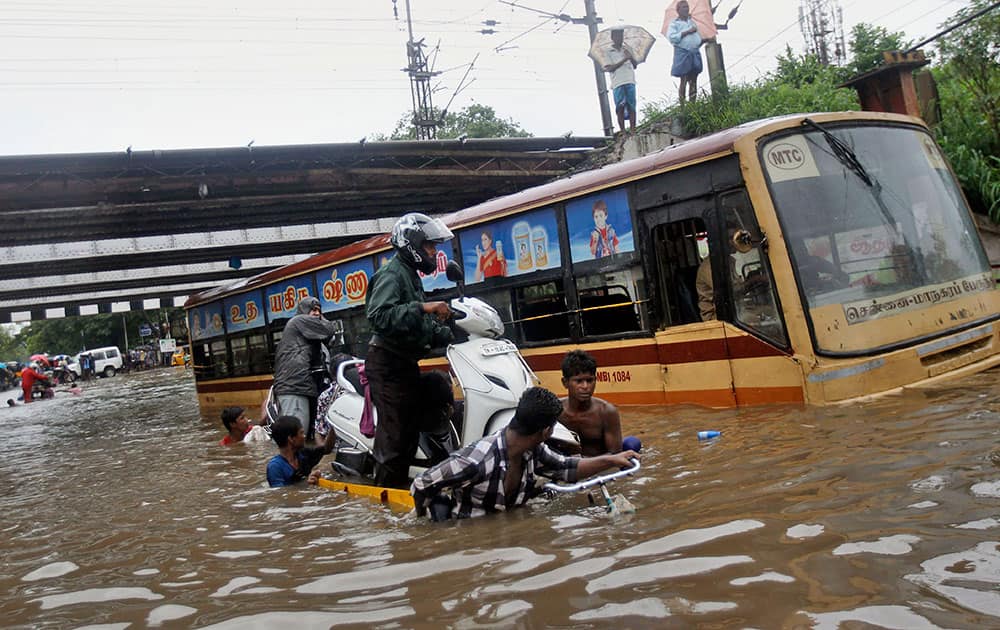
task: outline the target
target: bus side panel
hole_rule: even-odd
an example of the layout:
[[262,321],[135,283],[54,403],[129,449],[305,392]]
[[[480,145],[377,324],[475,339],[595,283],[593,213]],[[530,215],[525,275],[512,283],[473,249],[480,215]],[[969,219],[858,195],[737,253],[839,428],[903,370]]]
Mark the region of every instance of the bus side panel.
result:
[[564,395],[566,390],[561,381],[561,362],[568,349],[581,348],[594,356],[598,364],[596,395],[615,404],[692,404],[720,408],[769,403],[802,403],[804,398],[801,370],[794,359],[773,346],[729,324],[714,321],[680,326],[658,332],[654,338],[635,339],[524,350],[525,358],[539,377],[543,386]]
[[665,404],[663,386],[662,367],[659,362],[656,342],[649,338],[623,340],[547,347],[523,350],[523,354],[529,365],[539,378],[542,386],[564,396],[567,390],[562,384],[561,363],[567,351],[575,349],[582,349],[593,355],[598,365],[596,396],[618,405],[637,404]]
[[257,418],[260,408],[265,401],[273,380],[270,375],[230,378],[196,382],[196,388],[199,404],[204,414],[214,417],[226,406],[240,406],[246,408],[248,412],[248,417]]
[[661,361],[665,367],[665,396],[668,402],[691,403],[714,407],[730,407],[747,405],[804,402],[804,396],[801,370],[795,360],[779,349],[732,325],[721,321],[711,321],[677,327],[658,333]]

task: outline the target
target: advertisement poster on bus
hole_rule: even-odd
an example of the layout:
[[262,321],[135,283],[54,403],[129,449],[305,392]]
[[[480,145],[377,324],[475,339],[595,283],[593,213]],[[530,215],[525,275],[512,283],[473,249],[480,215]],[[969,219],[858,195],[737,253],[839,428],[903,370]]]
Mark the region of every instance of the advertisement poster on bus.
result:
[[224,333],[223,322],[222,302],[215,302],[189,310],[189,314],[190,320],[188,324],[192,339],[197,340],[205,339],[221,335]]
[[374,272],[373,262],[371,258],[362,258],[316,272],[315,280],[323,313],[341,310],[359,305],[364,304],[370,280]]
[[572,261],[576,263],[603,258],[634,251],[634,237],[626,189],[620,188],[602,192],[568,202],[566,206],[567,223]]
[[302,298],[313,295],[313,287],[312,276],[305,276],[283,280],[269,286],[265,290],[268,321],[291,318],[297,313],[296,308],[298,303]]
[[465,230],[459,236],[463,259],[463,265],[467,284],[476,283],[492,277],[511,277],[539,270],[558,268],[561,264],[558,235],[555,211],[551,209],[545,209],[504,219]]
[[265,323],[261,294],[257,291],[230,297],[224,301],[224,311],[226,315],[226,326],[227,332],[232,333],[262,327]]

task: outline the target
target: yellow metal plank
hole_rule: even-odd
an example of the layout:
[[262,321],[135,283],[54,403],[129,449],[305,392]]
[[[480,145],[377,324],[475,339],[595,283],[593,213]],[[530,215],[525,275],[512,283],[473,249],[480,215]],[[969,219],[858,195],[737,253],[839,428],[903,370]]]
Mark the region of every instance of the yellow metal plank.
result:
[[321,477],[318,481],[318,485],[329,490],[338,491],[357,496],[363,496],[379,502],[397,507],[409,509],[415,508],[412,496],[405,490],[386,488],[326,479]]

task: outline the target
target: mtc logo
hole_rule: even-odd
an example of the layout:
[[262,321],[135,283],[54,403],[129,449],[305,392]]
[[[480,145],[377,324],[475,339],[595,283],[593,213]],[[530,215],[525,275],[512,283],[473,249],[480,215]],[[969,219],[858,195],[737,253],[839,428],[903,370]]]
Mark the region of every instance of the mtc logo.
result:
[[792,144],[784,143],[775,146],[769,149],[766,156],[767,162],[772,166],[784,170],[794,170],[800,167],[806,162],[802,150]]

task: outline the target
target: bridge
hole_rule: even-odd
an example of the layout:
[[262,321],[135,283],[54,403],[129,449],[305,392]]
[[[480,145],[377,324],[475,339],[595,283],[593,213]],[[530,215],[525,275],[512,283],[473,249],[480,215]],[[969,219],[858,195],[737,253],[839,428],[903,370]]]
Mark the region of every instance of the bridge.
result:
[[556,178],[581,165],[607,138],[536,138],[371,142],[329,144],[0,157],[0,244],[0,323],[177,306],[189,295],[211,287],[264,272],[371,235],[388,232],[397,217],[407,212],[446,213]]

